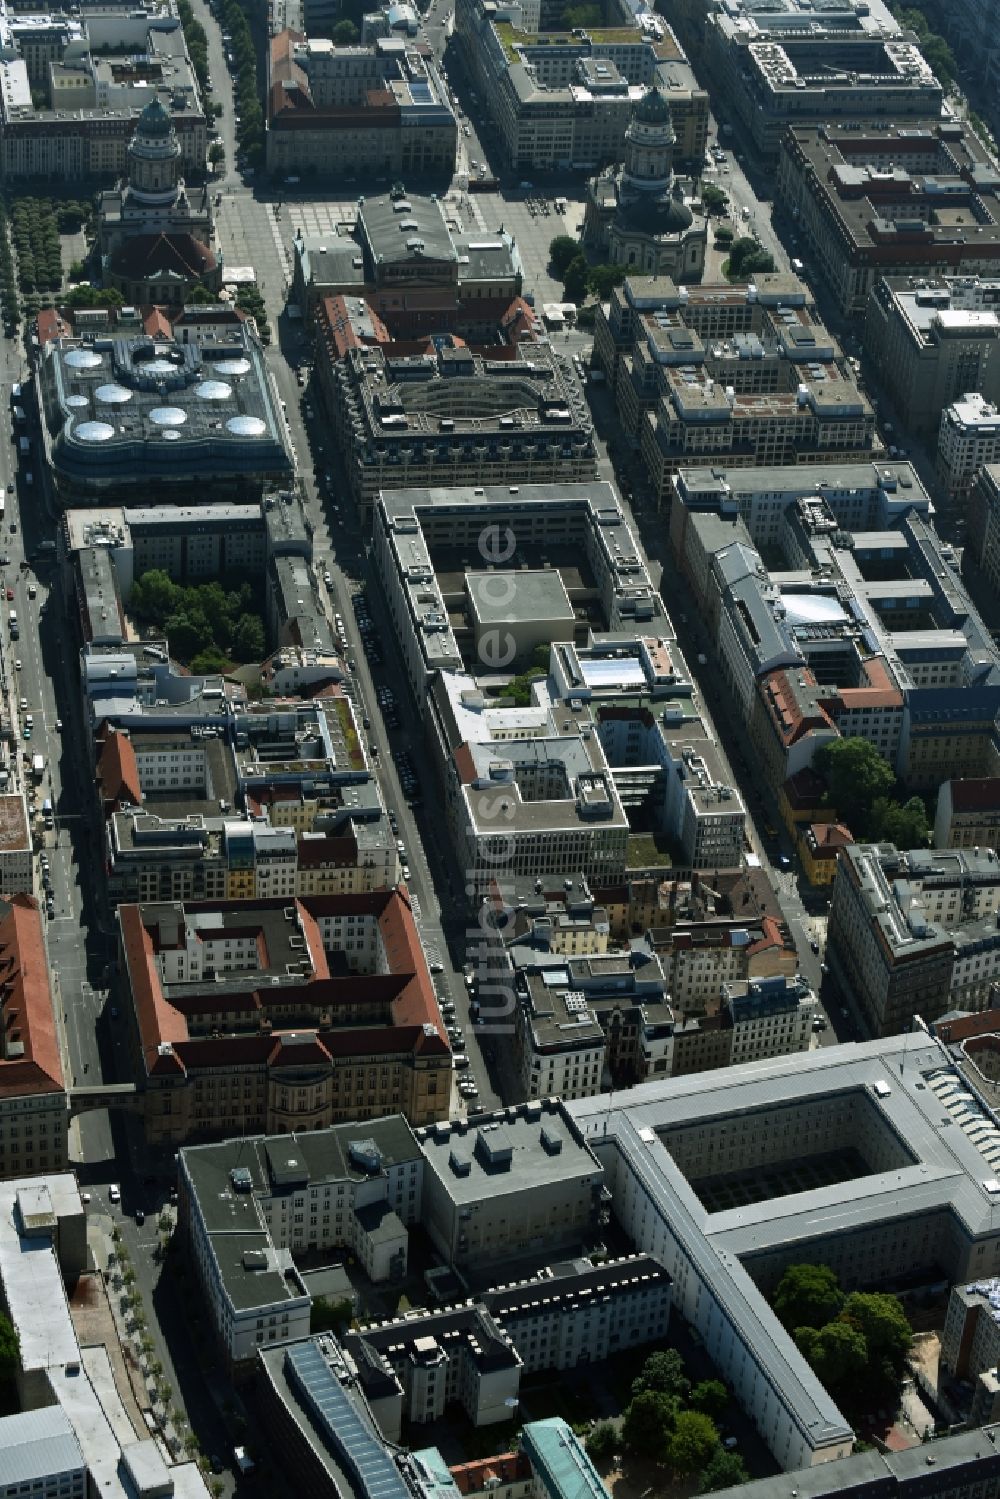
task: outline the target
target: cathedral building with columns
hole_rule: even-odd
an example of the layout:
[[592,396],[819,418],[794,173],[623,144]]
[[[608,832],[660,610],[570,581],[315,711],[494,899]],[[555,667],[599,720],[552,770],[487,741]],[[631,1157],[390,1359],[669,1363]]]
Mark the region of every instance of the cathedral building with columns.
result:
[[673,162],[676,139],[668,101],[660,89],[652,86],[638,103],[626,131],[623,163],[607,168],[589,182],[583,232],[583,245],[633,273],[666,276],[679,283],[700,281],[704,271],[708,233],[707,218],[694,214],[685,196],[686,182],[674,174]]
[[193,285],[200,284],[215,292],[222,281],[222,254],[213,248],[214,228],[209,187],[188,188],[180,175],[181,149],[170,115],[157,99],[143,109],[127,153],[127,178],[113,190],[100,195],[98,241],[104,284],[118,289],[129,303],[182,306]]

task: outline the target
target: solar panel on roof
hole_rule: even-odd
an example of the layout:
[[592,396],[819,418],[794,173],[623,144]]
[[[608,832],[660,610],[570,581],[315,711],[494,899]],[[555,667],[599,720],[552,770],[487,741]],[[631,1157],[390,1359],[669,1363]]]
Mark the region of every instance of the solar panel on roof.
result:
[[409,1491],[399,1471],[387,1454],[381,1440],[367,1427],[325,1358],[313,1342],[289,1348],[285,1356],[291,1380],[334,1449],[341,1455],[367,1499],[410,1499]]

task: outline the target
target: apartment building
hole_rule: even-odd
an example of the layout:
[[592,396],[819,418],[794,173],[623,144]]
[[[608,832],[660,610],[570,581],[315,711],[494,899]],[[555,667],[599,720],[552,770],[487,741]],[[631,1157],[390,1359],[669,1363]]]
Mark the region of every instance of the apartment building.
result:
[[873,1035],[888,1035],[908,1029],[915,1014],[930,1022],[952,1008],[986,1009],[991,984],[997,979],[996,914],[1000,906],[1000,867],[992,850],[900,850],[888,845],[851,845],[842,850],[832,894],[826,954],[830,967],[848,987],[864,1024]]
[[349,1250],[372,1282],[395,1282],[406,1272],[409,1226],[420,1220],[423,1155],[404,1117],[396,1115],[333,1128],[230,1140],[222,1144],[183,1149],[179,1154],[179,1222],[196,1272],[212,1330],[234,1375],[251,1373],[258,1352],[278,1342],[288,1342],[308,1335],[311,1297],[294,1259],[310,1251]]
[[596,458],[592,421],[581,385],[564,372],[554,352],[532,343],[515,351],[497,347],[495,355],[503,360],[502,373],[487,348],[481,351],[447,346],[422,354],[398,353],[392,345],[350,350],[333,368],[329,394],[331,416],[348,458],[347,479],[366,523],[381,490],[430,487],[437,489],[505,484],[572,483],[596,476]]
[[776,202],[796,224],[800,239],[843,316],[864,316],[872,290],[880,277],[966,275],[995,280],[1000,262],[1000,171],[969,124],[932,112],[897,124],[883,117],[811,126],[791,125],[782,140],[776,179]]
[[1000,462],[1000,408],[977,391],[970,391],[941,412],[936,461],[936,472],[940,487],[943,517],[949,521],[967,518],[972,493],[984,466]]
[[462,1270],[488,1259],[491,1266],[530,1252],[560,1253],[582,1249],[599,1238],[609,1199],[603,1173],[592,1148],[572,1124],[565,1107],[556,1099],[532,1100],[480,1121],[445,1121],[416,1133],[424,1154],[423,1225],[448,1264]]
[[910,275],[879,277],[873,288],[865,310],[864,347],[897,411],[906,411],[906,427],[928,442],[936,439],[942,409],[972,390],[994,401],[1000,394],[1000,281],[971,276],[940,275],[931,277]]
[[940,112],[944,91],[922,56],[912,33],[901,31],[888,6],[876,0],[860,13],[844,0],[824,8],[820,16],[800,0],[788,0],[765,11],[741,1],[710,13],[705,20],[705,57],[748,141],[763,158],[775,160],[784,130],[790,126],[884,115],[894,120],[932,117]]
[[556,955],[540,954],[519,965],[520,951],[515,947],[510,954],[514,965],[513,984],[518,997],[516,1033],[521,1085],[527,1098],[555,1096],[565,1099],[591,1096],[612,1083],[626,1086],[659,1072],[668,1072],[673,1018],[660,965],[654,956],[645,952],[640,963],[627,953],[560,960]]
[[[789,935],[773,917],[736,914],[730,918],[707,914],[696,920],[680,915],[668,925],[650,924],[648,939],[661,964],[672,1006],[681,1017],[712,1015],[720,1012],[722,996],[729,985],[775,977],[794,978],[798,960]],[[662,920],[670,911],[659,911]]]
[[782,975],[726,983],[722,992],[722,1009],[732,1033],[730,1065],[737,1066],[743,1063],[808,1050],[816,1008],[815,996],[800,974],[792,977]]
[[997,850],[1000,839],[1000,777],[950,779],[942,782],[938,792],[934,830],[934,847],[939,849],[960,848],[981,848]]
[[204,172],[208,140],[207,122],[179,18],[169,5],[152,3],[129,5],[113,1],[106,5],[29,14],[8,11],[3,20],[2,39],[5,61],[0,87],[0,174],[4,179],[45,178],[74,182],[97,177],[111,181],[125,173],[128,146],[143,108],[158,99],[170,115],[180,145],[182,167],[194,174]]
[[447,184],[455,170],[458,126],[445,83],[432,59],[397,35],[375,39],[368,45],[337,46],[326,38],[286,29],[271,36],[268,51],[266,158],[268,170],[275,175],[306,172],[325,178],[370,178],[380,175],[402,176],[408,184],[422,176],[436,176]]
[[118,906],[120,968],[131,995],[128,1029],[134,1072],[143,1095],[146,1134],[151,1143],[211,1139],[228,1133],[316,1128],[399,1110],[416,1125],[445,1117],[450,1102],[451,1058],[434,991],[405,889],[367,894]]
[[33,896],[21,893],[0,900],[0,1147],[0,1179],[63,1170],[68,1160],[68,1126],[67,1091],[63,1071],[40,912]]
[[668,96],[677,139],[677,158],[691,164],[702,163],[708,134],[708,101],[666,19],[650,10],[618,7],[617,22],[605,27],[560,31],[557,24],[542,26],[541,7],[534,5],[493,6],[481,0],[459,0],[455,15],[455,35],[471,77],[493,121],[505,166],[514,173],[573,168],[592,169],[620,160],[631,115],[647,87],[658,85]]

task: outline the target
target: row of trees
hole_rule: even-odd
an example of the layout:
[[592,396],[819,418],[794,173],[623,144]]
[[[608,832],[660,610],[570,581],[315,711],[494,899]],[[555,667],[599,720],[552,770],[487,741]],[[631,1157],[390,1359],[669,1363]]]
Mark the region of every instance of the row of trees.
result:
[[196,673],[227,670],[231,662],[259,662],[265,653],[264,621],[254,608],[255,599],[251,583],[244,581],[228,587],[220,581],[188,586],[175,584],[164,571],[154,569],[143,574],[133,585],[129,607],[137,619],[164,630],[172,653]]
[[898,1391],[913,1333],[899,1299],[887,1293],[844,1293],[833,1270],[824,1265],[802,1264],[788,1266],[773,1297],[773,1309],[815,1372],[832,1394],[849,1409],[858,1409],[894,1397]]
[[208,39],[204,28],[195,16],[189,0],[178,0],[178,12],[188,52],[203,99],[207,100],[210,91],[209,86],[210,69],[208,58]]
[[699,1491],[705,1493],[746,1481],[748,1475],[740,1455],[724,1450],[717,1424],[729,1404],[727,1387],[718,1380],[707,1380],[692,1386],[677,1350],[667,1349],[649,1355],[631,1388],[631,1397],[619,1428],[611,1421],[597,1422],[587,1438],[587,1452],[598,1462],[610,1460],[617,1451],[664,1466],[679,1480],[699,1476]]
[[5,325],[11,329],[15,329],[20,320],[20,312],[16,274],[10,240],[8,219],[5,207],[0,202],[0,305]]
[[932,30],[927,18],[921,8],[892,6],[892,13],[901,26],[914,32],[922,55],[933,73],[945,90],[950,90],[955,84],[958,74],[957,64],[953,51],[943,36]]
[[36,289],[61,290],[63,272],[58,220],[51,198],[20,198],[14,204],[11,221],[14,245],[17,255],[19,288],[23,293],[34,293]]
[[856,840],[872,842],[888,841],[902,848],[924,847],[929,842],[930,830],[926,808],[921,798],[914,796],[903,802],[898,795],[897,779],[893,768],[870,741],[855,736],[833,741],[821,747],[814,759],[814,766],[826,782],[825,801],[848,826]]
[[563,282],[564,295],[567,301],[582,303],[590,293],[600,300],[606,299],[614,288],[622,283],[626,276],[626,268],[604,264],[593,266],[589,265],[579,243],[569,235],[563,234],[555,237],[549,245],[549,259],[554,275]]
[[249,165],[257,168],[264,160],[264,123],[257,77],[257,61],[248,20],[238,0],[225,0],[222,9],[222,20],[232,39],[231,44],[236,82],[235,96],[237,109],[241,117],[237,130],[238,143]]

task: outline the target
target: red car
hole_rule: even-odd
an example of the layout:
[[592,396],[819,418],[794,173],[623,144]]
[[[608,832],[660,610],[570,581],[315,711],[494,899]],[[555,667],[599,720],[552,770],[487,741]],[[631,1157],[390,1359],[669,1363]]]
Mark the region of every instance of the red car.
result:
[[13,601],[15,596],[12,588],[8,587],[6,590],[6,597],[8,601]]

